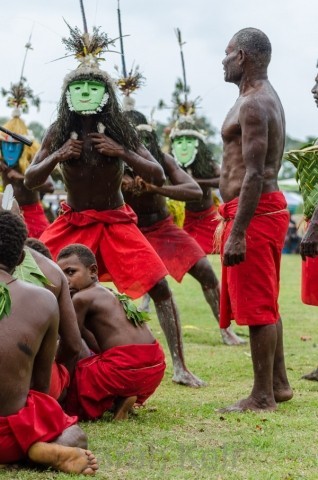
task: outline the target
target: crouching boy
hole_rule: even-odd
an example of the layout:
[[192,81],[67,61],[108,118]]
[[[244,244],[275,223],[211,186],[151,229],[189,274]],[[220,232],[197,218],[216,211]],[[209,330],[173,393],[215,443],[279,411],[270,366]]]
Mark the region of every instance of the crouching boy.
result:
[[76,414],[83,420],[100,418],[106,410],[114,410],[114,419],[128,419],[128,412],[135,402],[142,404],[158,387],[163,377],[165,369],[165,357],[162,349],[142,319],[142,315],[127,296],[118,294],[104,287],[99,283],[96,259],[92,251],[84,245],[72,244],[62,249],[57,258],[58,264],[67,277],[72,298],[82,336],[88,346],[94,353],[78,361],[68,393],[66,403],[66,411],[70,414]]

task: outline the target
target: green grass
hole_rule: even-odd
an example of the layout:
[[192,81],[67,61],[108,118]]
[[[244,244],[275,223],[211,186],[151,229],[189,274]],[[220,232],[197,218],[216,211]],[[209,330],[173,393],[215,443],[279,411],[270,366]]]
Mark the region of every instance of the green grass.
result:
[[[285,254],[282,265],[280,308],[284,325],[285,353],[289,379],[294,391],[294,398],[289,402],[280,405],[275,413],[220,414],[215,411],[249,394],[252,384],[252,369],[249,346],[228,347],[221,344],[216,322],[211,317],[209,309],[203,298],[200,287],[192,278],[186,277],[182,285],[169,281],[180,309],[183,326],[187,364],[192,371],[209,383],[208,388],[192,389],[171,383],[172,372],[171,363],[164,338],[154,314],[151,324],[154,333],[161,341],[167,353],[167,370],[164,380],[158,390],[148,401],[146,407],[138,411],[138,415],[127,422],[111,423],[108,414],[99,422],[81,424],[89,438],[89,446],[99,459],[100,469],[96,479],[128,480],[133,479],[150,480],[154,479],[261,480],[283,480],[318,479],[317,423],[318,419],[318,383],[300,380],[301,375],[310,371],[318,365],[318,308],[303,305],[300,300],[300,257]],[[0,479],[67,479],[69,475],[48,471],[11,470],[0,470]],[[219,257],[211,257],[212,264],[219,274]],[[248,328],[235,328],[238,333],[248,336]],[[307,341],[300,340],[302,336],[310,337]]]

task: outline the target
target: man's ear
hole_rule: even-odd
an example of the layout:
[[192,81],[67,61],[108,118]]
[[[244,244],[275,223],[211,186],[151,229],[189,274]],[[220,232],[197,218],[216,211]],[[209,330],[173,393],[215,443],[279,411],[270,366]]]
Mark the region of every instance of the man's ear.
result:
[[17,266],[24,262],[25,257],[26,253],[25,255],[25,250],[23,249],[21,253],[21,255],[18,263]]
[[97,264],[93,264],[89,267],[90,271],[90,274],[93,276],[98,276],[98,268]]
[[239,63],[241,65],[243,64],[246,59],[246,55],[244,51],[245,50],[240,49],[238,53]]

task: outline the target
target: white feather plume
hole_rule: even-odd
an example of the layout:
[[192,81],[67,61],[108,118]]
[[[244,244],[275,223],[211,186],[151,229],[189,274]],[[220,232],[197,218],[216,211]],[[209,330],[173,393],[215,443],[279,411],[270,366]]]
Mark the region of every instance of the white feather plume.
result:
[[2,202],[2,209],[4,210],[8,210],[10,211],[12,209],[14,197],[14,193],[13,188],[11,184],[8,184],[5,189],[3,193]]

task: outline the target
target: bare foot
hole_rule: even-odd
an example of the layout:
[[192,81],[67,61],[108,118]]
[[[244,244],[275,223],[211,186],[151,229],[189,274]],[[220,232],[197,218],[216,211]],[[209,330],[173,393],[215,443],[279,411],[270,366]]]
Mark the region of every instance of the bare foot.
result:
[[231,326],[226,329],[220,329],[222,340],[224,344],[229,346],[246,344],[248,342],[237,335],[236,335]]
[[318,368],[314,370],[308,374],[303,375],[301,378],[304,379],[314,381],[318,381]]
[[32,462],[50,466],[57,470],[68,473],[74,473],[86,475],[94,475],[98,468],[97,460],[91,451],[75,447],[68,447],[53,443],[35,442],[30,448],[28,452],[28,456]]
[[284,381],[278,382],[277,379],[275,383],[275,380],[273,384],[274,395],[275,401],[279,403],[283,402],[288,401],[293,398],[293,392],[288,382],[289,381]]
[[207,386],[207,383],[197,377],[189,371],[184,369],[182,370],[180,369],[179,371],[175,371],[173,376],[172,381],[179,384],[195,388],[204,387],[202,386]]
[[117,401],[115,403],[115,407],[113,420],[115,421],[122,420],[127,420],[128,418],[128,414],[133,407],[137,399],[137,396],[133,396],[129,397],[119,397]]
[[254,397],[250,396],[245,399],[243,399],[234,404],[224,408],[218,410],[218,413],[229,413],[234,412],[238,413],[248,411],[253,411],[257,412],[266,411],[276,411],[276,402],[268,400],[258,401]]

